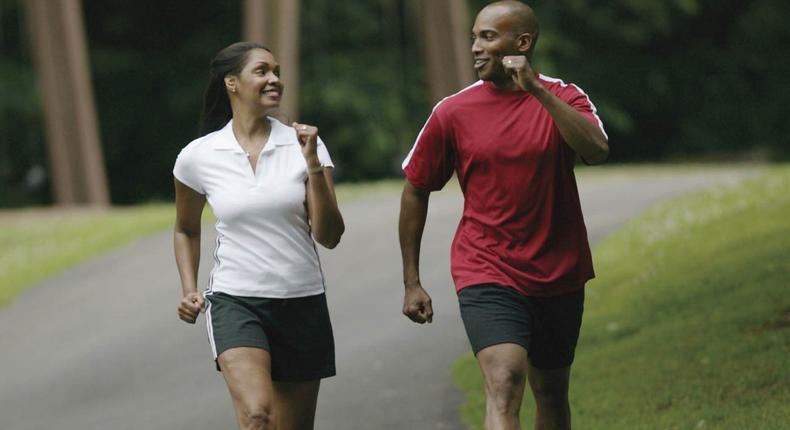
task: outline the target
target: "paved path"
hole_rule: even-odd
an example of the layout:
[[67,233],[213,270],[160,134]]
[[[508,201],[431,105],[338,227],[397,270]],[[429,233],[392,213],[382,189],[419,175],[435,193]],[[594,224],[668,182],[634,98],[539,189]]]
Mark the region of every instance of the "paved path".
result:
[[[171,429],[229,429],[235,426],[230,400],[220,374],[213,370],[202,316],[197,327],[181,323],[174,312],[180,293],[172,257],[170,233],[145,238],[91,261],[31,289],[10,306],[0,310],[0,430]],[[348,229],[339,248],[321,255],[329,285],[328,296],[337,344],[338,376],[325,381],[320,394],[316,428],[320,430],[387,429],[460,429],[457,409],[463,398],[452,386],[449,367],[453,360],[468,349],[449,275],[448,247],[462,208],[459,192],[450,190],[432,195],[422,254],[422,278],[435,303],[434,324],[418,327],[400,315],[402,295],[400,261],[396,232],[398,197],[392,194],[380,195],[341,205]],[[648,206],[670,196],[743,177],[753,171],[747,170],[588,178],[581,183],[583,205],[592,243],[597,241]],[[206,281],[212,240],[205,238],[200,282]]]

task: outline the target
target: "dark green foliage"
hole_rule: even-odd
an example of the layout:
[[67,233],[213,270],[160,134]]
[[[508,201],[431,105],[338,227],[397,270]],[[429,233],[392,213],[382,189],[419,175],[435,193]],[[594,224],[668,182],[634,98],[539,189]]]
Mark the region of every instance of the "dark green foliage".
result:
[[172,167],[179,150],[197,136],[198,124],[203,92],[208,80],[208,65],[211,57],[221,48],[239,39],[240,6],[234,2],[196,2],[187,0],[158,1],[148,0],[130,2],[117,1],[84,1],[84,12],[90,49],[97,106],[113,202],[122,204],[154,199],[170,198],[172,194]]
[[367,2],[331,2],[323,0],[304,0],[303,5],[300,97],[302,121],[318,125],[322,137],[327,143],[337,164],[336,173],[339,180],[353,181],[376,179],[398,175],[401,161],[410,148],[429,111],[423,78],[415,3],[402,0],[383,0]]
[[37,203],[42,204],[48,202],[49,184],[44,176],[47,168],[47,155],[43,142],[44,134],[42,128],[38,97],[35,91],[35,77],[32,71],[32,61],[27,34],[22,27],[26,24],[22,12],[14,0],[0,0],[0,207]]

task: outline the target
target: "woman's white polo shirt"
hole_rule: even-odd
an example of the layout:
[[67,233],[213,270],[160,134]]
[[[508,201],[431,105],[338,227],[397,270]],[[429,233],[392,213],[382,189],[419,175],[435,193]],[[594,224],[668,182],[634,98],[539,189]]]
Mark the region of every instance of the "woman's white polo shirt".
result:
[[[217,238],[214,253],[214,265],[206,292],[222,292],[239,296],[279,298],[303,297],[323,293],[325,286],[316,247],[311,237],[306,204],[307,165],[294,129],[269,117],[272,126],[269,140],[261,153],[254,174],[245,152],[238,143],[232,129],[232,120],[223,128],[193,141],[181,150],[172,173],[179,181],[205,196],[217,219],[216,226]],[[328,151],[319,137],[317,151],[321,165],[333,167]]]

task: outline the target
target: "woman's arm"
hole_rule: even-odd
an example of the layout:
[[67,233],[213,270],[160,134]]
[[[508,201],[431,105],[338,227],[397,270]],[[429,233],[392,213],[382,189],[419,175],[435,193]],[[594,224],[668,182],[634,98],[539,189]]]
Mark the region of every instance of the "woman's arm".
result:
[[317,128],[309,125],[293,123],[307,166],[308,176],[306,186],[307,202],[307,209],[313,236],[316,241],[325,247],[331,249],[338,244],[345,229],[343,220],[337,204],[332,175],[332,169],[321,166],[317,153]]
[[326,168],[321,166],[316,156],[315,161],[308,160],[307,200],[307,208],[313,235],[316,241],[325,247],[331,249],[338,244],[345,229],[344,222],[338,207],[335,194],[332,173],[332,168]]
[[174,231],[174,253],[181,282],[182,294],[182,299],[178,309],[179,317],[186,322],[194,323],[198,314],[203,308],[204,300],[197,290],[197,281],[200,253],[201,223],[201,215],[206,202],[205,196],[193,190],[176,179],[175,183],[176,199],[176,219]]

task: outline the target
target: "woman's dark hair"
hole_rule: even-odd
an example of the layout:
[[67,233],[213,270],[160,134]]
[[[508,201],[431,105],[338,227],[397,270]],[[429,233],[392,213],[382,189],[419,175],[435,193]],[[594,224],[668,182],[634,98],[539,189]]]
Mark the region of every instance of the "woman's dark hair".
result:
[[220,129],[232,118],[232,112],[225,85],[224,79],[227,74],[239,74],[243,68],[250,50],[261,49],[271,52],[266,46],[253,42],[236,42],[219,51],[211,61],[210,65],[209,82],[204,94],[204,100],[199,131],[200,136],[207,134]]

